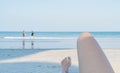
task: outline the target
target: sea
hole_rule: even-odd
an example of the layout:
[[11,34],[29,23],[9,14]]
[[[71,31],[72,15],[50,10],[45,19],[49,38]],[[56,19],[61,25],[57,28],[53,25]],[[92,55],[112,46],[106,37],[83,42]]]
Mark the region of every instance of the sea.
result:
[[[77,41],[78,37],[83,33],[81,32],[34,32],[34,36],[32,38],[31,36],[31,32],[25,32],[25,37],[22,37],[22,32],[0,32],[0,49],[52,49],[50,50],[55,49],[53,50],[62,49],[76,49],[77,47]],[[101,48],[106,49],[120,49],[120,32],[90,32],[97,41],[101,47]]]

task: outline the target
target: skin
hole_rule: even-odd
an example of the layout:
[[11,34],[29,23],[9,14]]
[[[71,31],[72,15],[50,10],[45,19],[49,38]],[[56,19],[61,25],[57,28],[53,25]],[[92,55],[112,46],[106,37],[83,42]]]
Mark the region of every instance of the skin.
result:
[[62,69],[62,73],[69,73],[69,68],[71,65],[71,58],[69,57],[65,57],[61,62]]

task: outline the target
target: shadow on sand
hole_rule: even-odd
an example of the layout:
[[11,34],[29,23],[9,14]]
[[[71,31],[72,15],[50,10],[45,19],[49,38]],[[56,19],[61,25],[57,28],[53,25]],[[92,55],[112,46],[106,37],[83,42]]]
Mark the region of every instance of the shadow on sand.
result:
[[[60,73],[61,71],[61,65],[57,63],[42,62],[19,62],[15,63],[3,63],[1,64],[0,62],[0,73]],[[79,73],[78,69],[79,68],[75,66],[71,66],[70,69],[70,71],[68,72],[73,73]]]

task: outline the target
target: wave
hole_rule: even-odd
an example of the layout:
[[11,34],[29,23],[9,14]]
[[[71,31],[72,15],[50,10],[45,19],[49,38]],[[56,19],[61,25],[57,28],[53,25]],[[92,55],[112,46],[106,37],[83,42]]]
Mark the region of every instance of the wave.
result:
[[51,40],[56,40],[69,39],[76,39],[76,37],[4,37],[1,39],[6,39],[19,40],[25,40],[23,39],[28,40],[34,39],[38,40],[36,39],[40,40],[38,39],[43,40],[41,39],[46,40],[48,40],[46,39]]
[[[30,39],[39,40],[65,40],[66,39],[67,40],[72,39],[76,39],[76,41],[78,37],[17,37],[11,36],[13,37],[9,36],[5,36],[7,37],[0,37],[0,39],[6,39],[10,40],[8,39],[13,40],[32,40]],[[105,37],[97,38],[95,36],[95,39],[99,40],[103,40],[104,39],[105,40],[116,39],[120,40],[120,36],[119,38],[117,37],[118,38],[111,37],[107,38],[109,37]]]

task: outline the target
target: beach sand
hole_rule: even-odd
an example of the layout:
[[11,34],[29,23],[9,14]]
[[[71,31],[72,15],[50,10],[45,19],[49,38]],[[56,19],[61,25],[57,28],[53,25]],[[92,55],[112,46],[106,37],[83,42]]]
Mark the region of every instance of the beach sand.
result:
[[104,49],[104,51],[107,57],[113,68],[115,72],[116,73],[120,73],[120,49]]
[[[73,49],[57,50],[28,50],[23,49],[19,50],[16,49],[16,50],[11,49],[7,50],[3,49],[5,50],[0,50],[0,69],[1,73],[60,73],[61,69],[61,63],[60,65],[61,60],[62,60],[66,57],[71,57],[72,61],[72,65],[70,69],[70,73],[78,73],[78,64],[77,49]],[[103,51],[104,51],[112,66],[115,72],[116,73],[120,73],[120,49],[103,49]]]

